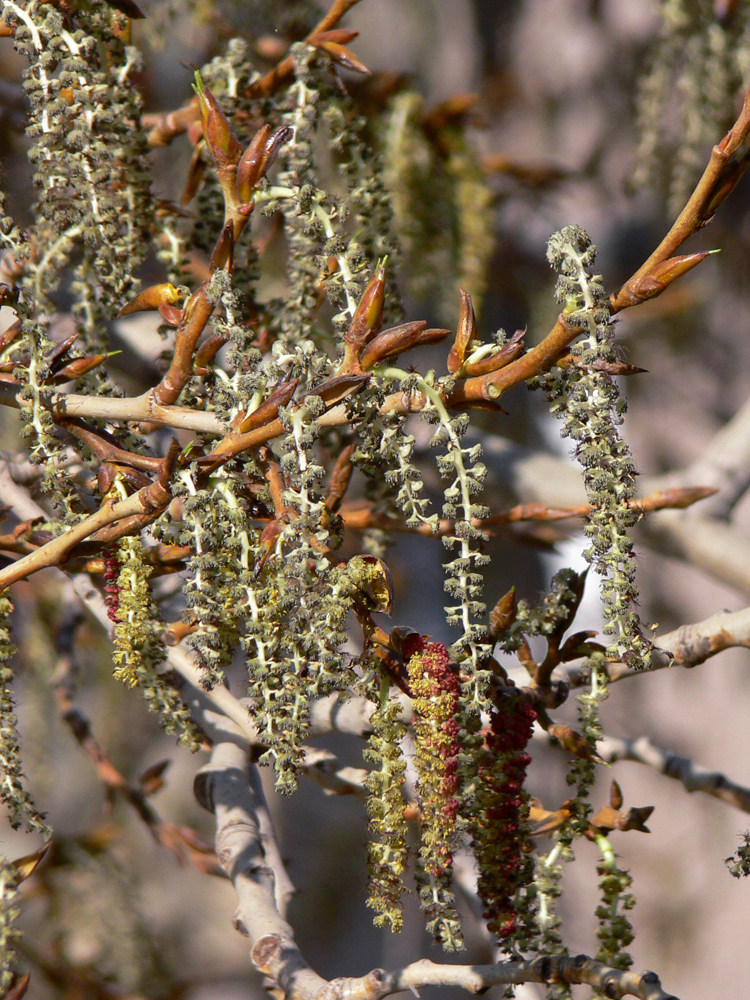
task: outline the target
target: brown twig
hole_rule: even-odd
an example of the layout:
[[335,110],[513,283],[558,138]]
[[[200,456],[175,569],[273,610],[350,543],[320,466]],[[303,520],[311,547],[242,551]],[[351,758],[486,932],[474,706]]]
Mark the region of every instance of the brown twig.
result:
[[91,536],[100,529],[134,515],[146,515],[153,520],[163,511],[171,500],[171,492],[158,480],[121,501],[106,500],[99,510],[54,539],[0,571],[0,591],[44,568],[62,563],[79,543]]
[[74,646],[75,631],[83,618],[74,603],[73,611],[68,613],[57,633],[58,667],[51,681],[61,716],[79,744],[93,762],[99,778],[105,786],[108,798],[120,795],[134,810],[147,827],[155,841],[175,855],[181,863],[190,863],[199,870],[217,875],[224,875],[210,847],[192,829],[163,820],[148,800],[148,789],[145,781],[137,785],[130,783],[114,765],[106,752],[95,738],[90,721],[75,703],[74,673],[76,668]]

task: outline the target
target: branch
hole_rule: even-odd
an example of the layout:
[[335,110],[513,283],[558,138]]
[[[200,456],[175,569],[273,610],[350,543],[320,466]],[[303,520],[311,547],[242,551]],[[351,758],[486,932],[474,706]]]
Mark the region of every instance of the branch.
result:
[[662,989],[658,976],[654,972],[633,973],[610,968],[584,955],[571,956],[542,956],[528,962],[509,962],[488,966],[436,965],[425,958],[391,974],[383,974],[383,988],[379,995],[356,990],[348,996],[370,1000],[404,990],[416,991],[427,986],[456,986],[474,994],[482,992],[495,985],[535,982],[544,984],[563,983],[571,985],[586,984],[611,998],[633,996],[645,1000],[678,1000]]
[[[193,97],[181,107],[173,111],[142,115],[142,124],[149,129],[148,140],[152,147],[168,145],[175,137],[186,131],[193,122],[199,120],[200,115],[198,97]],[[273,69],[247,90],[246,97],[268,97],[290,79],[294,70],[293,56],[287,56]],[[361,0],[334,0],[332,6],[307,37],[306,41],[317,33],[329,30],[337,24],[349,9],[356,5]]]
[[262,839],[258,810],[263,804],[259,782],[250,779],[251,769],[248,747],[242,737],[234,737],[226,730],[221,741],[215,743],[211,762],[196,775],[195,792],[199,802],[215,814],[217,823],[216,854],[235,887],[239,903],[234,922],[236,928],[250,940],[252,959],[256,967],[281,989],[287,1000],[311,1000],[325,990],[327,983],[308,966],[294,940],[292,927],[281,917],[276,903],[274,871],[267,859]]
[[[608,679],[612,682],[635,676],[641,676],[649,672],[671,666],[695,667],[725,649],[741,647],[750,648],[750,606],[736,612],[719,612],[700,622],[684,626],[656,638],[647,670],[633,669],[621,661],[612,661],[607,666]],[[584,686],[590,682],[591,674],[584,660],[556,667],[553,678],[564,681],[572,687]]]
[[655,745],[648,737],[622,738],[608,736],[597,742],[597,753],[608,763],[614,763],[619,760],[633,761],[645,765],[666,776],[681,782],[688,792],[699,791],[716,798],[742,811],[750,813],[750,788],[736,784],[719,772],[711,771],[693,763],[689,758],[673,753]]

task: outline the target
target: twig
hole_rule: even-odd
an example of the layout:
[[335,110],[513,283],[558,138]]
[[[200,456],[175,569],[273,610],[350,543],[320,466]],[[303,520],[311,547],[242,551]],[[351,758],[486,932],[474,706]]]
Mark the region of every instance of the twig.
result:
[[171,493],[157,480],[126,499],[116,502],[107,499],[99,510],[59,536],[0,571],[0,591],[5,590],[14,583],[42,569],[63,562],[76,545],[100,529],[129,517],[144,514],[155,517],[167,506],[171,499]]
[[740,116],[722,141],[713,148],[709,162],[693,193],[672,227],[657,248],[644,263],[611,299],[610,309],[614,313],[643,301],[637,287],[658,265],[672,257],[682,244],[699,229],[710,222],[716,210],[738,182],[747,163],[740,153],[750,131],[750,91],[746,91]]

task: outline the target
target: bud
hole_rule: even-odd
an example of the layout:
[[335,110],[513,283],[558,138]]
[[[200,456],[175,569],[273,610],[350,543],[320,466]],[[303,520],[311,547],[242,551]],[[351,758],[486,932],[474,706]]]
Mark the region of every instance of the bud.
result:
[[56,372],[52,380],[56,383],[60,383],[75,380],[97,367],[105,361],[111,356],[120,352],[112,352],[112,355],[107,353],[87,356],[75,359]]
[[517,607],[515,585],[496,603],[490,614],[490,621],[489,638],[491,642],[497,642],[507,631],[516,619]]
[[358,32],[339,29],[330,31],[316,32],[308,37],[307,42],[326,54],[336,63],[352,71],[369,75],[370,71],[350,49],[346,48],[342,41],[351,41],[358,36]]
[[385,290],[385,268],[381,266],[376,271],[364,291],[355,312],[345,338],[345,352],[341,370],[345,372],[359,370],[359,356],[363,348],[379,331],[381,322]]
[[262,426],[277,417],[279,409],[290,401],[300,382],[297,378],[276,387],[267,398],[254,410],[250,413],[241,412],[233,420],[230,426],[234,433],[243,434]]
[[229,122],[209,88],[203,83],[200,73],[196,71],[194,89],[198,97],[203,133],[207,145],[217,167],[220,168],[237,165],[242,154],[241,146]]
[[477,338],[477,328],[475,314],[471,297],[464,289],[460,289],[461,301],[459,319],[455,341],[448,356],[447,365],[449,373],[454,374],[461,369],[465,358],[467,349],[471,341]]
[[600,763],[605,763],[590,742],[583,736],[568,725],[560,724],[554,724],[547,727],[547,731],[550,736],[559,741],[563,749],[579,758]]
[[217,270],[224,267],[231,272],[233,264],[234,240],[234,222],[231,220],[225,224],[212,252],[209,264],[209,273],[213,274]]
[[203,343],[194,356],[194,370],[196,374],[205,374],[207,368],[212,362],[218,352],[227,342],[229,338],[227,335],[212,335]]
[[240,159],[237,170],[237,188],[240,201],[246,203],[250,201],[254,189],[270,168],[273,163],[282,144],[291,137],[293,131],[288,125],[278,129],[272,133],[269,124],[264,124],[255,135]]
[[427,344],[437,343],[443,340],[450,334],[451,330],[434,328],[426,329],[426,321],[412,321],[379,333],[365,348],[360,357],[360,364],[363,370],[369,370],[389,357],[394,357],[410,349]]
[[474,352],[466,359],[462,368],[462,374],[467,377],[488,375],[503,368],[522,355],[525,349],[524,341],[526,330],[517,330],[507,343],[483,357],[473,361],[472,359],[479,352]]
[[659,263],[645,275],[635,282],[626,286],[629,304],[634,304],[657,296],[670,284],[679,277],[696,266],[709,255],[719,251],[711,250],[673,257]]
[[173,306],[182,298],[179,291],[172,283],[164,283],[152,286],[143,290],[129,303],[119,311],[118,318],[137,312],[158,309],[161,304]]

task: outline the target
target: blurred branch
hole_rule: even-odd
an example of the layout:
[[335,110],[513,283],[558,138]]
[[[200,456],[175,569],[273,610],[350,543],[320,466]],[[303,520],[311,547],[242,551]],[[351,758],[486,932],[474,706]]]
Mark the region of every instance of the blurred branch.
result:
[[666,485],[680,485],[690,482],[698,482],[715,488],[718,494],[701,506],[701,514],[717,518],[727,518],[750,486],[750,397],[731,419],[712,437],[698,458],[682,470],[663,476]]
[[663,555],[679,558],[709,574],[716,579],[733,587],[745,595],[750,595],[750,537],[737,526],[717,518],[701,516],[698,512],[687,514],[669,511],[661,515],[657,522],[650,521],[640,527],[638,533],[638,540]]
[[604,760],[610,764],[620,760],[632,761],[645,765],[666,776],[681,782],[688,792],[702,792],[750,814],[750,789],[730,781],[723,773],[711,771],[693,763],[689,758],[673,753],[655,745],[649,737],[625,738],[607,736],[597,743],[597,751]]
[[75,703],[75,683],[74,635],[81,616],[76,605],[66,601],[67,616],[57,634],[58,665],[52,680],[52,686],[61,716],[78,743],[95,765],[98,778],[105,786],[108,798],[120,795],[134,810],[147,827],[154,840],[174,854],[181,863],[189,863],[198,870],[217,875],[223,874],[210,847],[189,827],[163,820],[148,800],[149,790],[147,780],[137,784],[130,783],[115,766],[109,756],[96,739],[90,721]]

